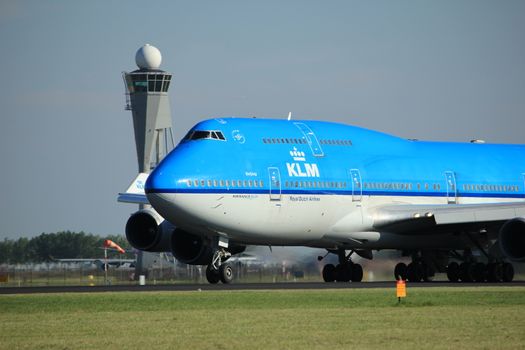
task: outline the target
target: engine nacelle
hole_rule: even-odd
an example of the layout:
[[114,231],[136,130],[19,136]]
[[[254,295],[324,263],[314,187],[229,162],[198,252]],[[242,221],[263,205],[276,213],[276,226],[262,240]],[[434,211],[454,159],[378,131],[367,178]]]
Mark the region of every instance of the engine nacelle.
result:
[[178,228],[173,231],[171,242],[171,250],[176,259],[183,263],[195,265],[206,265],[211,263],[213,255],[213,248],[207,243],[203,237]]
[[125,232],[127,239],[132,246],[137,249],[150,252],[166,252],[171,250],[171,238],[174,227],[173,225],[166,221],[153,209],[143,209],[131,215],[126,224]]
[[[173,232],[171,243],[172,252],[176,259],[183,263],[195,265],[209,265],[212,261],[214,250],[211,245],[209,239],[203,237],[177,228]],[[243,252],[247,248],[244,246],[231,244],[227,250],[233,255]]]
[[513,261],[525,261],[525,218],[516,218],[508,221],[501,227],[498,240],[501,250],[505,256],[509,259]]

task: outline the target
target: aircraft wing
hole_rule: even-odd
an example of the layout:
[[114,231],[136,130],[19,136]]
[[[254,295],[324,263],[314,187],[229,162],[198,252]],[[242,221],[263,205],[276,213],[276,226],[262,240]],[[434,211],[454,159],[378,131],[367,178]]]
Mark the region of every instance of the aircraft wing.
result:
[[512,202],[509,203],[459,204],[437,205],[392,205],[382,206],[371,209],[374,229],[402,234],[437,233],[441,231],[447,231],[464,228],[489,228],[492,226],[498,226],[508,220],[518,217],[525,217],[525,202]]
[[118,201],[123,203],[144,204],[149,204],[149,201],[148,201],[144,191],[144,186],[146,181],[149,174],[143,173],[139,173],[137,177],[135,178],[126,191],[126,192],[118,194]]

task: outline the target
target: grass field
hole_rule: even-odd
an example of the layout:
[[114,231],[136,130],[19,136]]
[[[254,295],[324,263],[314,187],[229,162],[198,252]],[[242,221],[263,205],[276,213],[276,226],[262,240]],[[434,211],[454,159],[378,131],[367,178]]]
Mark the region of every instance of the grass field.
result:
[[71,294],[0,295],[0,349],[255,349],[322,349],[377,348],[410,349],[428,348],[525,349],[525,287],[443,288],[413,288],[409,286],[407,298],[398,305],[394,289],[362,289],[303,291],[136,292]]

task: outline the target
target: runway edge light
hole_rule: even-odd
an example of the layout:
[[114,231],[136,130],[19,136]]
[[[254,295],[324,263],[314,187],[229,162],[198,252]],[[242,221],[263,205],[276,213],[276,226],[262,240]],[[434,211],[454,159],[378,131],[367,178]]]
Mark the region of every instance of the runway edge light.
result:
[[399,304],[401,302],[401,298],[405,298],[406,296],[406,282],[403,280],[401,279],[397,281],[396,285],[396,289],[398,301]]

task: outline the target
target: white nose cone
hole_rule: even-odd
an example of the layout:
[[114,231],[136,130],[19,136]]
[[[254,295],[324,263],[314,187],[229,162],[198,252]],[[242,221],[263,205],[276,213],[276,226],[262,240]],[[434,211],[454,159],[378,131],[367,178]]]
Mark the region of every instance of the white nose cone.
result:
[[156,47],[146,44],[139,49],[136,54],[135,59],[137,66],[142,69],[159,69],[162,59],[161,53]]

